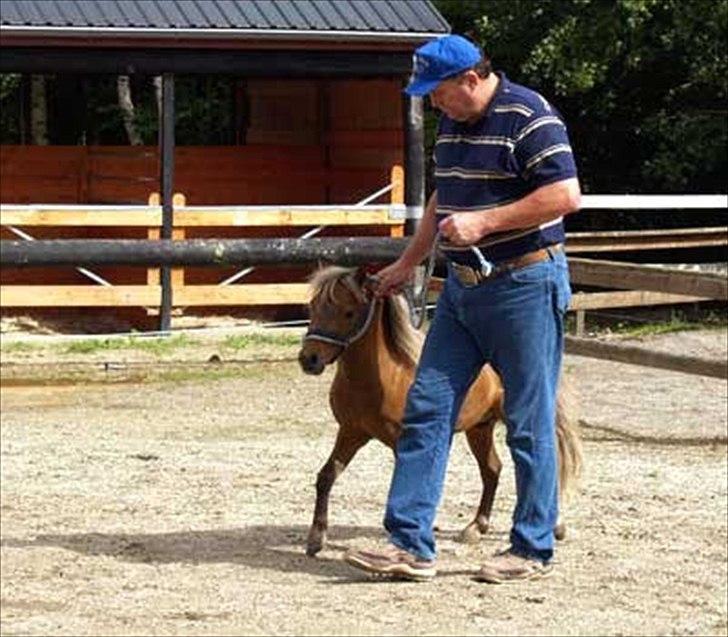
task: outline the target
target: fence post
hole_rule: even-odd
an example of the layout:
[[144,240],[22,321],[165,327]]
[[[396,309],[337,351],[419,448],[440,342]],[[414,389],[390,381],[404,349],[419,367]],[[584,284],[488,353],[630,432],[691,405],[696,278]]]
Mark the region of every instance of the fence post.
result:
[[[183,287],[185,284],[185,279],[184,266],[176,267],[171,269],[171,281],[172,287],[176,290]],[[184,194],[180,193],[175,193],[173,196],[173,206],[175,209],[186,206],[186,198]],[[186,232],[184,227],[177,227],[173,226],[172,231],[172,240],[184,240],[186,237]]]
[[[180,288],[184,286],[185,279],[183,266],[177,267],[171,269],[171,285],[175,288]],[[147,268],[147,286],[159,286],[161,281],[160,272],[160,268]],[[182,193],[175,193],[172,199],[174,208],[186,206],[186,196]],[[161,235],[159,226],[150,226],[147,231],[147,238],[151,240],[159,240]],[[186,235],[184,227],[173,227],[172,232],[172,240],[181,240],[185,239]],[[149,194],[148,203],[149,206],[160,206],[160,195],[157,191]],[[148,316],[155,316],[159,315],[159,308],[150,308],[146,308]]]
[[[391,175],[390,179],[392,186],[390,201],[392,205],[404,206],[405,200],[405,179],[404,170],[401,165],[396,164],[391,167]],[[404,236],[404,225],[390,226],[390,237],[400,237]]]

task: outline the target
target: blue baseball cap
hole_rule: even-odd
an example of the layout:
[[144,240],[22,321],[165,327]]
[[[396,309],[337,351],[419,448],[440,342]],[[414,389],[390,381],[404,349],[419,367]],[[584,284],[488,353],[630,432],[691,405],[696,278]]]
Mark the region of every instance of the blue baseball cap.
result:
[[432,91],[444,80],[454,76],[476,65],[482,58],[480,50],[470,41],[460,35],[448,35],[429,42],[416,49],[413,58],[413,72],[405,92],[412,96],[423,96],[428,94]]

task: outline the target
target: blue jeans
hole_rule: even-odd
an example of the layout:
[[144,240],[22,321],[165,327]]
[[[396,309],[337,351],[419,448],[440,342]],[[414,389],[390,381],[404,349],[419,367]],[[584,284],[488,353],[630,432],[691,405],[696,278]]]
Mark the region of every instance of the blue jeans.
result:
[[427,336],[415,379],[408,395],[384,522],[392,543],[426,560],[436,557],[433,527],[436,510],[441,498],[454,427],[466,392],[485,364],[489,362],[502,379],[508,443],[515,467],[517,501],[510,538],[514,553],[548,562],[553,556],[553,530],[558,518],[558,479],[555,431],[556,398],[563,348],[563,318],[570,299],[568,267],[562,250],[546,260],[508,273],[475,287],[464,287],[450,271]]

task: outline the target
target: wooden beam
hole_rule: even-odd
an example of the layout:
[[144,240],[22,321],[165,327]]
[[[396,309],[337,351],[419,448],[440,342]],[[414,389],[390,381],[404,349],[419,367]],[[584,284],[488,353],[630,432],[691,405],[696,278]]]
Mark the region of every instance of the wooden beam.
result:
[[310,286],[305,283],[282,283],[264,284],[237,284],[224,286],[214,285],[190,285],[174,289],[174,298],[176,306],[252,305],[307,304],[310,298],[309,290]]
[[90,266],[107,265],[174,266],[249,266],[311,264],[323,261],[349,266],[376,262],[387,262],[395,260],[405,248],[407,241],[402,238],[360,237],[290,239],[286,238],[246,239],[188,239],[183,241],[161,240],[108,240],[84,239],[21,241],[3,240],[0,252],[0,265],[7,267],[40,267],[52,265]]
[[2,285],[0,289],[0,307],[115,307],[158,306],[161,292],[160,285],[124,285],[109,287],[86,285]]
[[[287,207],[209,206],[175,207],[174,227],[294,226],[341,225],[402,225],[403,219],[391,219],[389,206],[352,208],[330,206],[322,207]],[[162,226],[162,213],[159,204],[147,206],[103,206],[95,207],[73,206],[19,206],[4,204],[0,206],[0,225],[33,226]]]
[[612,343],[591,339],[566,336],[565,341],[565,351],[570,354],[590,357],[619,362],[669,370],[690,374],[714,377],[724,379],[728,378],[728,361],[687,356],[681,356],[623,344]]
[[[0,285],[0,307],[136,307],[158,307],[162,287],[158,285],[124,285],[109,287],[86,285]],[[275,283],[220,286],[216,285],[191,285],[173,288],[174,306],[205,306],[306,304],[309,300],[309,285],[305,283]]]
[[725,275],[709,273],[699,273],[669,268],[578,258],[569,258],[571,280],[576,284],[612,288],[645,290],[704,297],[724,301],[728,300],[728,280]]
[[707,227],[705,228],[687,228],[663,230],[610,231],[567,233],[566,251],[570,254],[584,252],[621,252],[635,250],[680,249],[697,247],[728,246],[728,227]]
[[691,296],[636,290],[605,292],[586,293],[578,292],[573,294],[569,308],[571,310],[587,310],[624,307],[631,307],[661,305],[666,305],[697,302],[709,300],[703,297]]
[[[690,296],[638,290],[624,290],[608,292],[577,292],[573,294],[569,307],[569,311],[577,311],[623,307],[634,307],[699,302],[710,300],[704,297]],[[445,279],[433,277],[430,281],[428,295],[428,302],[434,302],[443,289]]]
[[82,206],[15,206],[11,204],[1,204],[0,209],[0,225],[35,226],[72,226],[76,227],[91,226],[101,226],[105,227],[114,226],[161,226],[162,217],[161,206],[118,206],[90,207],[86,209]]
[[394,225],[403,223],[402,219],[391,219],[389,207],[351,209],[331,207],[326,209],[282,207],[271,209],[244,207],[210,207],[196,206],[175,210],[175,226],[181,227],[256,226],[313,226],[324,225],[328,226],[353,225]]
[[0,73],[72,73],[141,74],[158,75],[162,73],[191,74],[223,73],[245,77],[309,78],[314,77],[404,77],[411,72],[411,46],[403,51],[348,51],[298,50],[293,54],[284,48],[267,50],[211,50],[196,48],[172,48],[166,49],[144,48],[85,47],[81,48],[33,46],[13,46],[4,44],[0,64]]

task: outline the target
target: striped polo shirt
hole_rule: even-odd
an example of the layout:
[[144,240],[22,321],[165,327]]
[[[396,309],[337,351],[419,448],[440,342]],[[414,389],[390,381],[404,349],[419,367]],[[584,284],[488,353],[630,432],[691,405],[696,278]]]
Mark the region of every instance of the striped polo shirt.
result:
[[[542,186],[576,176],[577,172],[565,125],[558,111],[535,91],[511,82],[499,71],[499,83],[492,99],[482,117],[472,123],[459,122],[441,115],[434,154],[438,210],[438,221],[451,213],[481,210],[498,206],[520,199]],[[487,260],[497,263],[564,240],[563,222],[560,218],[544,225],[485,236],[478,244]],[[478,263],[472,250],[446,251],[447,256],[456,261],[477,267]]]

